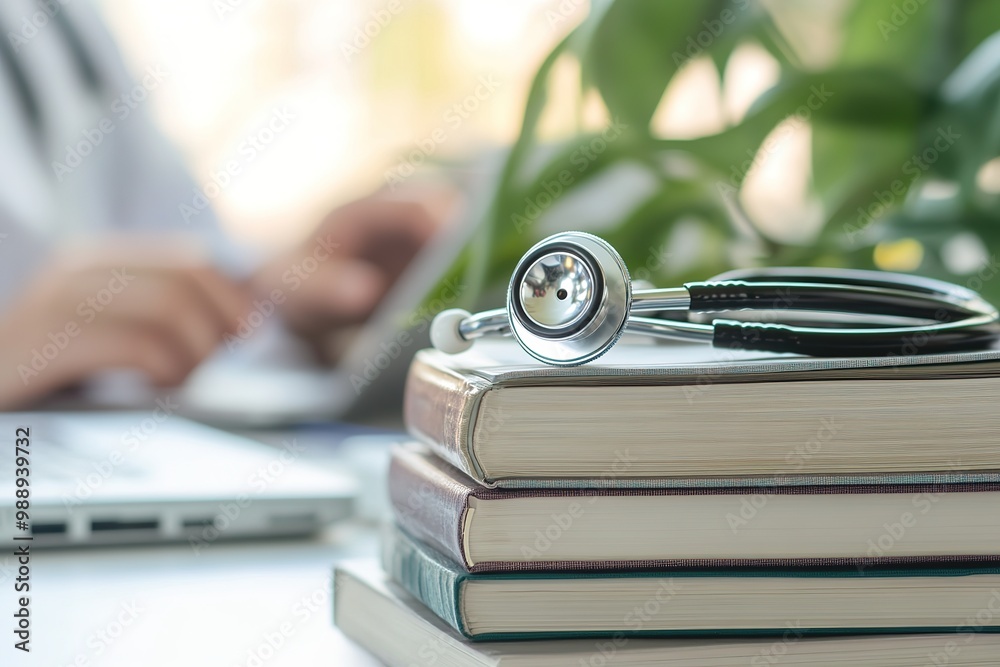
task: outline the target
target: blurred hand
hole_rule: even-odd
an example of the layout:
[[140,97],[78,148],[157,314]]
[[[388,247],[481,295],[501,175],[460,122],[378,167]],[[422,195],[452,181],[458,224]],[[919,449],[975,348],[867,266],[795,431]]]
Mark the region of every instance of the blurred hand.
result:
[[77,251],[70,256],[58,256],[38,273],[0,323],[0,410],[24,405],[53,391],[74,384],[105,368],[129,368],[143,371],[158,385],[173,385],[183,380],[198,363],[213,351],[226,333],[236,330],[239,318],[249,310],[250,298],[246,291],[206,264],[194,262],[160,247],[153,257],[147,248],[121,249],[114,253]]
[[80,249],[56,257],[22,290],[20,298],[0,319],[0,411],[28,404],[61,388],[73,385],[104,369],[127,368],[145,372],[154,383],[165,386],[178,384],[229,335],[244,336],[248,314],[255,308],[254,296],[274,301],[292,328],[317,342],[326,334],[342,332],[365,320],[435,229],[434,219],[421,204],[372,198],[351,203],[328,214],[307,241],[264,266],[247,284],[237,284],[203,261],[191,260],[191,247],[172,247],[168,239],[158,240],[156,247],[126,245],[103,251]]
[[254,278],[256,293],[267,296],[278,290],[282,298],[281,308],[286,320],[293,329],[309,337],[316,337],[364,321],[424,244],[433,234],[437,226],[434,219],[422,204],[373,197],[356,201],[331,212],[304,243],[267,264]]

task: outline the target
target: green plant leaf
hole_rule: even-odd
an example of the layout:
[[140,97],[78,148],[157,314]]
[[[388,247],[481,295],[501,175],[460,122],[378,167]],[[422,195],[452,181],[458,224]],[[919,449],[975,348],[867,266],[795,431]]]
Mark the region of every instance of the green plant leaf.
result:
[[869,207],[881,205],[883,200],[888,199],[891,205],[902,206],[906,191],[912,183],[913,175],[905,171],[907,162],[915,150],[914,142],[915,122],[892,128],[859,128],[817,123],[812,128],[813,164],[813,191],[821,200],[827,220],[836,223],[838,234],[847,234],[853,243],[858,233],[850,231],[865,227]]
[[956,46],[956,61],[953,65],[964,59],[982,43],[1000,28],[1000,4],[994,0],[965,0],[960,3],[952,3],[961,8],[960,25],[961,30],[958,44]]
[[[464,270],[471,295],[481,287],[504,282],[512,263],[539,236],[531,223],[518,225],[515,217],[546,195],[565,198],[593,185],[598,178],[625,163],[641,165],[657,177],[661,186],[644,201],[620,212],[620,225],[605,234],[633,266],[643,267],[653,246],[691,228],[677,229],[679,219],[696,226],[701,243],[688,269],[698,278],[730,267],[736,245],[754,242],[760,261],[871,268],[873,243],[881,239],[916,237],[927,249],[921,271],[946,274],[939,247],[961,230],[974,233],[990,248],[1000,247],[1000,196],[982,191],[976,183],[981,166],[1000,154],[1000,2],[993,0],[856,0],[846,13],[822,12],[828,31],[841,31],[843,42],[827,61],[809,60],[811,69],[801,66],[776,27],[789,5],[779,0],[768,1],[766,12],[756,2],[710,1],[593,0],[589,17],[553,50],[541,64],[529,91],[522,128],[499,175],[485,226],[450,274]],[[811,246],[780,245],[761,236],[751,239],[729,216],[740,217],[736,206],[721,199],[720,188],[735,193],[753,164],[782,135],[774,131],[786,121],[811,123],[813,134],[813,188],[823,203],[826,220],[817,241]],[[688,58],[708,56],[721,72],[739,43],[756,40],[776,58],[782,71],[778,83],[758,99],[739,123],[716,134],[689,140],[660,139],[650,135],[650,121],[672,76]],[[598,90],[611,114],[631,127],[578,171],[573,153],[598,136],[588,130],[556,145],[541,145],[537,136],[538,122],[547,106],[550,74],[560,58],[577,58],[581,65],[581,85]],[[933,179],[959,183],[957,197],[931,199],[914,190]],[[885,192],[891,192],[888,214],[873,223],[864,218]],[[962,137],[929,159],[942,134],[955,131]],[[553,196],[551,186],[567,168],[572,175]],[[721,29],[716,23],[727,9],[741,10]],[[983,291],[1000,297],[1000,279]],[[847,237],[858,226],[869,228],[869,235]]]
[[601,18],[582,58],[582,64],[599,91],[612,116],[619,117],[640,131],[648,131],[649,123],[670,79],[687,59],[687,39],[694,39],[703,28],[700,23],[719,10],[720,2],[651,2],[647,0],[618,0]]
[[953,45],[957,19],[954,15],[960,2],[931,0],[907,3],[896,0],[856,0],[845,18],[843,28],[844,41],[837,62],[838,67],[873,67],[888,70],[926,90],[934,89],[954,66]]
[[732,186],[739,186],[747,172],[746,165],[769,134],[785,119],[797,119],[801,122],[822,122],[835,126],[870,128],[891,128],[914,125],[929,102],[927,96],[885,70],[861,69],[811,73],[791,73],[758,99],[741,123],[718,134],[690,140],[653,140],[656,146],[664,150],[685,150],[697,156],[722,174],[729,176]]

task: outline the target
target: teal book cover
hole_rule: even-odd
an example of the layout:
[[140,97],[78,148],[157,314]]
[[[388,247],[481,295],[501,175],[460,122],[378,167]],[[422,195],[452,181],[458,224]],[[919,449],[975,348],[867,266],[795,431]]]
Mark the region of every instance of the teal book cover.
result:
[[[1000,567],[762,568],[623,570],[571,572],[529,572],[473,574],[395,526],[384,531],[381,560],[388,576],[454,629],[470,640],[503,640],[584,637],[673,636],[704,637],[771,636],[795,639],[807,635],[878,634],[949,632],[970,634],[1000,632]],[[834,604],[843,606],[840,616],[828,614]],[[604,614],[608,619],[607,626],[595,626]],[[845,625],[847,617],[859,622]]]

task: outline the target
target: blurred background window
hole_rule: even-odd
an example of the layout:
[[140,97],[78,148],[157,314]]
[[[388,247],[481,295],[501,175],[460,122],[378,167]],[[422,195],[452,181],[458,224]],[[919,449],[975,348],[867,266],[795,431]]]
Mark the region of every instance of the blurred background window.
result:
[[[234,158],[242,165],[240,177],[220,189],[212,201],[228,231],[241,240],[260,245],[284,245],[302,237],[333,204],[348,201],[376,187],[402,182],[425,160],[466,157],[480,148],[512,142],[519,130],[528,83],[547,52],[588,14],[587,0],[170,0],[101,0],[104,13],[134,74],[139,75],[150,65],[161,65],[170,75],[153,93],[151,108],[160,125],[184,153],[198,183],[207,184]],[[292,120],[271,140],[265,129],[277,112],[287,112]],[[247,140],[262,134],[254,146]]]

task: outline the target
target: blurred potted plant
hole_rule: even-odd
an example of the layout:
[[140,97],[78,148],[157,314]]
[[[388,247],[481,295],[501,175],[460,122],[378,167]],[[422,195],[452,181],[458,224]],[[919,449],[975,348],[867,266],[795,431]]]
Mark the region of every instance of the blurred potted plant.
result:
[[[620,210],[600,233],[616,245],[631,266],[649,266],[642,276],[667,283],[707,277],[736,265],[771,264],[898,268],[891,254],[907,254],[906,269],[967,284],[1000,302],[1000,280],[991,280],[999,270],[991,253],[1000,238],[1000,116],[1000,3],[989,0],[855,0],[828,14],[823,28],[843,37],[835,56],[819,67],[802,65],[776,24],[789,2],[744,0],[653,2],[646,0],[593,0],[589,17],[556,46],[541,65],[529,90],[521,133],[508,155],[483,227],[450,275],[462,275],[474,294],[485,288],[500,289],[519,254],[549,231],[541,222],[554,208],[548,203],[571,197],[621,165],[640,170],[657,184],[648,195]],[[776,84],[758,97],[739,121],[716,133],[691,139],[665,139],[654,132],[650,123],[668,85],[692,57],[706,59],[725,78],[727,62],[740,44],[759,44],[781,67]],[[820,205],[822,220],[810,238],[791,243],[762,230],[740,204],[740,193],[754,156],[774,129],[794,114],[805,115],[811,131],[811,194]],[[560,142],[542,141],[537,134],[541,117],[549,106],[553,68],[566,59],[579,65],[581,101],[596,94],[619,129],[610,142],[607,128],[580,130]],[[666,244],[679,220],[699,226],[698,248],[678,269],[668,262],[649,262],[650,249]],[[979,258],[964,265],[946,261],[950,241],[955,239],[979,248]],[[581,158],[581,146],[600,147]]]

